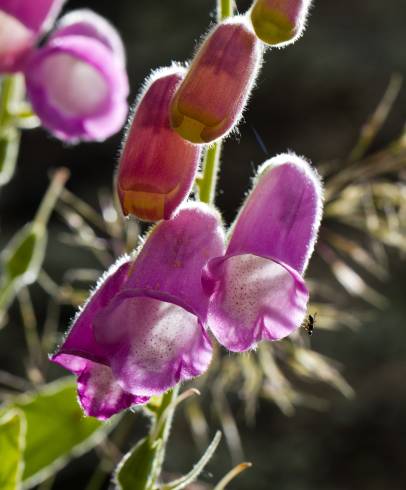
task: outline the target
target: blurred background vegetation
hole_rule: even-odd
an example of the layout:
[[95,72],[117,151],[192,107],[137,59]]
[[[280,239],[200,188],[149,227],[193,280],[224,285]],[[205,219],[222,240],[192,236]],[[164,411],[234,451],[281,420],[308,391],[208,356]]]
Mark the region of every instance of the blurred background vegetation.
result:
[[[315,407],[299,407],[288,417],[270,400],[259,399],[255,417],[247,421],[245,404],[241,402],[238,391],[230,394],[229,401],[239,428],[242,448],[237,441],[235,459],[242,449],[246,459],[255,465],[230,486],[235,489],[322,490],[400,490],[406,488],[406,391],[404,385],[406,374],[406,304],[405,300],[406,268],[404,244],[396,250],[388,248],[385,254],[387,276],[379,280],[371,274],[365,278],[368,284],[388,299],[387,305],[376,308],[362,300],[345,297],[325,261],[318,257],[312,263],[310,273],[319,286],[329,285],[330,301],[339,305],[337,323],[354,314],[360,321],[359,327],[333,330],[317,329],[310,342],[315,351],[338,361],[343,367],[342,373],[354,390],[355,396],[349,399],[326,385],[311,386],[314,396],[326,402]],[[306,35],[296,44],[286,49],[267,52],[264,66],[237,137],[230,138],[225,145],[217,202],[228,224],[233,219],[256,167],[268,157],[289,149],[310,159],[322,169],[330,162],[339,173],[356,145],[362,127],[381,99],[394,73],[406,75],[404,1],[357,0],[336,2],[315,0]],[[32,217],[48,184],[48,171],[62,165],[68,166],[71,172],[68,189],[95,207],[99,207],[100,191],[110,191],[121,138],[120,134],[103,144],[82,144],[76,147],[65,146],[39,129],[24,133],[16,177],[0,192],[0,248]],[[121,32],[127,49],[129,74],[133,99],[151,69],[191,57],[198,40],[214,19],[214,0],[182,0],[162,2],[151,0],[70,0],[65,9],[92,8],[109,19]],[[56,214],[50,224],[51,237],[44,269],[56,282],[60,281],[68,269],[79,267],[101,269],[89,250],[71,247],[59,239],[67,228]],[[174,473],[188,470],[200,454],[184,414],[179,411],[171,439],[166,470]],[[0,336],[0,369],[24,374],[25,348],[18,306],[10,311],[10,324]],[[401,135],[406,119],[406,91],[402,88],[385,124],[367,152],[374,155]],[[76,484],[80,489],[93,472],[97,458],[92,454],[69,465],[58,477],[54,488],[63,490]],[[207,482],[215,481],[231,467],[233,454],[223,443],[203,476]],[[36,285],[32,291],[40,326],[45,322],[48,296]],[[218,420],[210,415],[214,410],[211,397],[202,403],[209,419],[211,433],[220,426]],[[64,329],[73,312],[72,307],[63,307],[59,329]],[[145,427],[145,421],[138,416],[131,429],[135,438]],[[238,0],[238,8],[242,13],[251,2]],[[51,366],[51,377],[61,376],[63,372]],[[405,166],[399,175],[405,183]]]

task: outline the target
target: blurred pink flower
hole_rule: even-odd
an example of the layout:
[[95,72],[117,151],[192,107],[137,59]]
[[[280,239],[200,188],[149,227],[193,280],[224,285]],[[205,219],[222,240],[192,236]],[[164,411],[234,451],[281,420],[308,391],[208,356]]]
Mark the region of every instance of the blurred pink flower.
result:
[[120,130],[125,122],[128,111],[127,97],[129,90],[125,64],[124,50],[118,34],[106,20],[88,11],[71,12],[60,21],[59,25],[45,45],[31,54],[24,71],[26,78],[28,96],[36,113],[45,127],[58,138],[70,142],[76,142],[80,140],[93,141],[102,141]]

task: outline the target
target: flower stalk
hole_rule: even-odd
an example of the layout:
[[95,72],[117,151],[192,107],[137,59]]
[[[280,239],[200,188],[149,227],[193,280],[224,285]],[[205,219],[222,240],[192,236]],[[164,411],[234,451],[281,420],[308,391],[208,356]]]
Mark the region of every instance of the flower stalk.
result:
[[[161,472],[166,450],[166,446],[177,404],[177,400],[179,389],[178,385],[163,395],[159,410],[156,415],[155,423],[151,427],[149,438],[152,444],[161,438],[161,446],[155,457],[149,488],[145,490],[149,490],[154,488]],[[200,200],[205,203],[210,204],[214,202],[217,177],[219,171],[222,142],[218,141],[206,149],[204,160],[204,167],[203,176],[197,180]],[[233,15],[233,0],[219,0],[217,17],[219,22]]]
[[[214,203],[215,195],[215,191],[217,182],[217,178],[220,168],[220,163],[222,147],[222,142],[221,140],[209,146],[206,150],[203,161],[203,175],[196,181],[199,191],[199,195],[200,201],[210,204]],[[217,13],[217,20],[220,22],[233,15],[234,7],[234,0],[218,0]]]

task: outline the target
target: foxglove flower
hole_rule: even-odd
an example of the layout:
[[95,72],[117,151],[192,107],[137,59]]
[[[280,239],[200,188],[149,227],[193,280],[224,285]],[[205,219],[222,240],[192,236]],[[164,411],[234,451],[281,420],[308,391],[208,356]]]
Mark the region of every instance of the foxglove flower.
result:
[[224,136],[231,131],[240,118],[256,78],[262,59],[262,50],[261,46],[245,17],[235,17],[221,23],[211,31],[197,53],[190,66],[187,76],[177,91],[173,100],[171,111],[171,119],[172,125],[183,138],[195,143],[209,143]]
[[169,120],[169,109],[172,96],[184,76],[185,70],[177,66],[161,69],[153,73],[140,96],[134,111],[134,115],[124,143],[117,179],[117,187],[124,215],[132,214],[142,220],[153,221],[169,218],[190,192],[200,162],[200,147],[185,140],[171,128]]
[[256,0],[251,9],[251,20],[256,34],[263,42],[269,45],[281,47],[295,42],[302,34],[305,27],[305,23],[311,2],[311,0]]
[[161,222],[153,229],[135,261],[126,258],[117,263],[102,281],[74,322],[64,342],[52,360],[78,375],[78,390],[81,403],[85,413],[103,419],[133,404],[145,402],[151,395],[160,394],[182,381],[202,374],[208,367],[211,357],[211,345],[205,329],[208,300],[203,291],[200,277],[202,268],[209,259],[224,252],[224,236],[217,212],[204,205],[190,204],[181,208],[171,220]]
[[322,212],[322,187],[317,175],[308,163],[293,154],[279,156],[268,161],[261,168],[254,187],[242,208],[231,231],[231,236],[225,255],[210,260],[204,270],[202,277],[204,288],[209,297],[208,324],[219,342],[231,351],[242,352],[254,347],[262,340],[278,340],[288,335],[303,322],[308,300],[308,291],[304,282],[303,275],[314,248]]
[[6,73],[18,71],[22,68],[25,59],[27,55],[33,48],[39,37],[52,23],[63,6],[64,0],[0,0],[0,73]]
[[124,123],[128,112],[127,98],[129,88],[124,63],[123,48],[118,35],[108,23],[97,15],[86,12],[72,13],[61,19],[59,26],[44,46],[36,51],[30,58],[25,69],[28,96],[43,125],[57,137],[69,142],[76,142],[80,140],[93,141],[101,141],[120,130]]

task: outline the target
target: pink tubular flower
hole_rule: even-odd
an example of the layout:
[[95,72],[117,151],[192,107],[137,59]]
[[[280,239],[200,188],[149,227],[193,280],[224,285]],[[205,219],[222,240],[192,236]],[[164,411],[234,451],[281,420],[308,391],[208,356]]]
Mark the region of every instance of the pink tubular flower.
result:
[[177,66],[158,70],[149,78],[135,108],[132,122],[125,139],[118,172],[117,187],[124,215],[132,214],[142,220],[153,221],[169,218],[190,192],[200,162],[200,146],[192,144],[182,138],[170,127],[169,116],[169,107],[173,94],[184,76],[185,70]]
[[124,63],[124,52],[118,35],[110,24],[96,14],[85,11],[73,12],[62,18],[58,27],[44,47],[37,50],[30,58],[25,69],[28,96],[43,125],[59,138],[69,142],[86,141],[101,141],[120,130],[126,120],[128,109],[127,99],[129,88]]
[[269,45],[281,47],[285,46],[294,42],[301,36],[304,30],[306,18],[311,4],[311,0],[256,0],[251,9],[251,20],[256,34],[263,42]]
[[117,412],[134,404],[146,402],[150,396],[162,393],[179,382],[202,374],[207,368],[211,359],[211,345],[205,329],[208,301],[203,291],[200,278],[201,270],[209,259],[224,252],[224,235],[217,213],[205,205],[189,204],[181,208],[171,220],[160,222],[152,231],[137,258],[133,262],[128,258],[122,259],[108,272],[75,320],[65,340],[52,360],[78,375],[78,389],[80,401],[86,414],[105,419]]
[[322,212],[322,187],[317,175],[307,162],[294,155],[286,154],[272,159],[261,168],[254,187],[242,208],[231,231],[231,237],[225,255],[210,260],[204,270],[202,279],[205,291],[210,298],[208,314],[208,325],[220,343],[230,350],[239,352],[255,347],[260,340],[278,340],[288,335],[303,322],[308,300],[308,292],[303,279],[303,275],[314,248]]
[[0,0],[0,73],[14,72],[19,71],[22,67],[26,56],[33,48],[39,36],[47,29],[58,14],[62,7],[65,0]]
[[262,59],[262,50],[261,46],[245,17],[235,17],[221,23],[211,31],[197,53],[190,66],[187,76],[177,91],[172,103],[171,114],[171,123],[181,136],[194,143],[208,143],[224,136],[231,131],[240,118],[256,78]]

